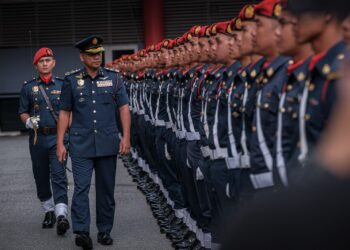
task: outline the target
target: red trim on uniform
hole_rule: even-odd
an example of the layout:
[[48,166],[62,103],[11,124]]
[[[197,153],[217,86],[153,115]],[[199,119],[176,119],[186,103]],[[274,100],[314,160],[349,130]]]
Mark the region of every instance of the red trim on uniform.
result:
[[310,62],[309,67],[309,71],[313,71],[316,65],[325,55],[327,51],[324,51],[318,54],[313,56]]
[[293,64],[288,66],[288,75],[290,75],[292,73],[308,59],[303,59],[305,60],[301,60]]
[[321,102],[325,102],[327,97],[328,90],[331,83],[331,80],[327,80],[324,85],[321,93]]

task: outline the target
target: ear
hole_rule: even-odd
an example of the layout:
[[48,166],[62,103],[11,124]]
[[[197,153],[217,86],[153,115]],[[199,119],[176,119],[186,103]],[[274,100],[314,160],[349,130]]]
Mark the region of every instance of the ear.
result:
[[84,61],[84,57],[82,53],[80,53],[80,59],[82,63]]
[[53,60],[53,66],[54,68],[56,64],[56,60]]
[[334,17],[332,14],[328,13],[326,14],[325,15],[325,19],[326,23],[330,22]]

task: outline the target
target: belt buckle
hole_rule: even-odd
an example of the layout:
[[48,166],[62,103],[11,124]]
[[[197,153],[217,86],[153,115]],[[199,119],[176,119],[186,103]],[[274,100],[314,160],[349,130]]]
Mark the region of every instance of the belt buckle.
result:
[[44,135],[48,135],[49,133],[49,128],[48,127],[44,127],[42,131],[42,132]]

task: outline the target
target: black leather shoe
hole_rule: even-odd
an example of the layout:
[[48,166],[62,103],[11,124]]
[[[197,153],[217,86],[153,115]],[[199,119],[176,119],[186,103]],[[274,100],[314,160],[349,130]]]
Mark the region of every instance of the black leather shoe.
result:
[[56,227],[57,235],[64,235],[66,232],[70,227],[69,222],[65,216],[61,215],[57,217],[57,225]]
[[46,212],[45,217],[42,223],[42,228],[53,228],[54,224],[55,226],[56,220],[56,219],[54,211],[48,211],[50,212]]
[[76,235],[75,240],[76,247],[77,246],[82,247],[83,250],[89,250],[93,249],[93,246],[92,241],[89,235],[89,233],[85,232],[80,232]]
[[103,245],[111,245],[113,244],[113,240],[108,233],[100,232],[99,231],[97,238],[98,243],[102,244]]

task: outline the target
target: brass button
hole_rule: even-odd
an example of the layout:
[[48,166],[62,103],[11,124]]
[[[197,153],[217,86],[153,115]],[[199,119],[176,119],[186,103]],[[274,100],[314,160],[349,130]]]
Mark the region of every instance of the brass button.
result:
[[306,114],[304,118],[305,118],[306,121],[309,121],[311,117],[309,114]]
[[267,103],[265,103],[264,106],[265,109],[268,109],[269,108],[269,104]]
[[280,112],[283,113],[287,112],[286,111],[285,108],[281,107],[283,108],[280,108]]
[[310,83],[308,87],[308,89],[310,92],[314,91],[315,87],[315,84],[311,83]]
[[252,132],[256,132],[257,130],[257,129],[254,125],[252,128]]

